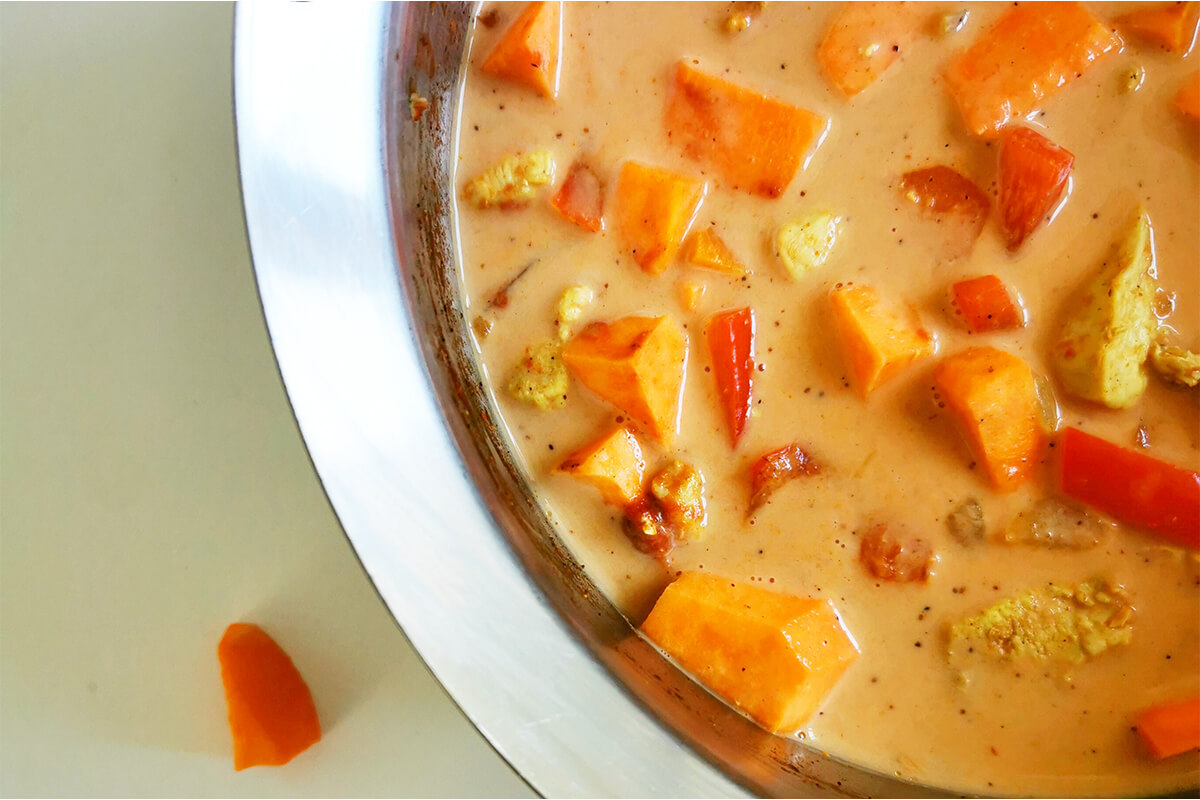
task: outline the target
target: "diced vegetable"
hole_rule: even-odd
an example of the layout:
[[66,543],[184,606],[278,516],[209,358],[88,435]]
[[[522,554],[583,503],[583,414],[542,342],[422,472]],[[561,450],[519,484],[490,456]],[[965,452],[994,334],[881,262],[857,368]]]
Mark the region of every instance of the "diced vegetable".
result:
[[509,375],[507,386],[510,393],[518,400],[529,403],[543,410],[562,407],[565,403],[569,386],[569,377],[562,358],[561,347],[557,342],[546,341],[527,347],[522,356]]
[[784,484],[798,477],[815,475],[819,473],[819,466],[814,459],[796,444],[790,444],[782,448],[765,454],[755,461],[750,468],[751,495],[748,513],[752,513],[766,503],[771,495]]
[[1010,251],[1015,250],[1045,221],[1066,190],[1074,159],[1071,153],[1030,128],[1019,127],[1005,133],[1000,141],[998,165],[1000,229]]
[[974,182],[947,166],[937,165],[909,172],[902,176],[899,186],[904,197],[916,205],[925,216],[934,220],[945,229],[943,236],[943,251],[947,258],[958,258],[969,254],[983,229],[990,211],[990,199]]
[[951,287],[954,306],[961,315],[969,331],[978,333],[1023,327],[1024,321],[1023,315],[1013,300],[1003,282],[995,274],[957,282]]
[[321,739],[321,727],[309,688],[285,651],[259,626],[246,623],[235,623],[227,628],[219,642],[217,651],[233,742],[234,768],[239,771],[254,766],[279,766],[287,763]]
[[779,197],[804,165],[809,152],[819,141],[825,128],[825,120],[813,113],[698,70],[690,61],[682,60],[675,67],[672,90],[666,107],[665,122],[668,138],[688,157],[714,172],[734,189],[769,198]]
[[985,536],[986,528],[982,505],[975,498],[969,498],[954,509],[947,517],[947,526],[955,540],[966,547],[982,542]]
[[818,212],[805,219],[791,222],[781,227],[776,238],[776,249],[782,263],[793,280],[798,280],[827,262],[838,239],[841,231],[841,218],[829,212]]
[[1186,116],[1190,117],[1193,121],[1200,120],[1200,71],[1196,71],[1188,78],[1175,96],[1174,101],[1176,108]]
[[949,648],[951,655],[983,654],[1007,659],[1028,658],[1040,661],[1059,661],[1078,664],[1100,655],[1112,647],[1128,644],[1132,639],[1133,605],[1120,585],[1100,581],[1080,584],[1075,588],[1051,584],[999,602],[979,615],[955,623],[950,629]]
[[643,270],[651,274],[660,274],[670,266],[704,198],[706,186],[703,182],[675,172],[627,161],[620,174],[616,195],[619,232],[635,261]]
[[1112,533],[1115,526],[1080,507],[1066,504],[1055,498],[1043,498],[1032,507],[1021,512],[1012,520],[1003,533],[1002,538],[1005,543],[1041,546],[1056,549],[1071,549],[1078,550],[1094,548],[1104,542]]
[[752,308],[744,308],[722,312],[711,317],[706,326],[706,335],[714,375],[731,436],[732,442],[735,446],[743,432],[752,404],[752,377],[754,369],[755,322]]
[[1177,544],[1200,549],[1200,474],[1160,461],[1142,453],[1118,446],[1074,428],[1066,428],[1058,446],[1061,456],[1060,489],[1064,494],[1123,521],[1147,528]]
[[853,381],[860,395],[865,397],[878,386],[889,380],[914,361],[933,353],[933,338],[925,329],[905,321],[895,312],[886,306],[872,287],[848,283],[834,288],[830,294],[834,325],[841,342]]
[[603,230],[603,189],[599,179],[587,164],[578,160],[571,167],[564,182],[552,198],[551,202],[554,208],[567,220],[589,232],[597,232]]
[[572,334],[572,328],[583,316],[588,306],[594,301],[595,293],[590,287],[578,285],[569,287],[561,295],[557,305],[555,323],[560,341],[566,341]]
[[561,44],[561,20],[562,4],[558,0],[530,2],[505,33],[480,67],[484,73],[530,87],[547,98],[555,98],[558,87]]
[[1043,101],[1082,75],[1098,60],[1121,49],[1122,41],[1114,30],[1094,17],[1082,4],[1075,2],[1040,2],[1014,5],[965,51],[952,58],[945,71],[945,78],[969,130],[978,135],[990,138],[1011,121],[1023,118],[1038,107]]
[[677,433],[687,353],[687,340],[679,324],[669,316],[653,318],[632,316],[606,323],[591,323],[564,346],[562,357],[566,365],[586,387],[621,410],[648,434],[660,442],[669,445]]
[[1116,18],[1115,22],[1121,30],[1130,34],[1137,38],[1175,53],[1183,53],[1189,48],[1195,38],[1197,18],[1195,2],[1172,2],[1164,4],[1149,6],[1141,5],[1134,10]]
[[674,460],[652,477],[648,492],[657,502],[668,525],[672,527],[677,539],[684,541],[696,538],[707,523],[703,476],[699,470],[678,460]]
[[684,281],[679,284],[677,288],[679,302],[682,308],[686,311],[695,311],[699,306],[706,291],[706,284],[689,281]]
[[1156,285],[1152,232],[1149,217],[1141,211],[1128,232],[1119,240],[1091,283],[1071,299],[1071,309],[1059,338],[1052,348],[1051,362],[1062,385],[1072,394],[1114,408],[1128,408],[1138,400],[1149,382],[1144,367],[1158,325],[1152,307]]
[[1135,726],[1151,755],[1157,759],[1167,758],[1200,748],[1200,695],[1146,709],[1138,714]]
[[480,209],[498,205],[505,207],[520,205],[526,203],[535,196],[539,188],[552,182],[554,175],[554,163],[552,155],[544,151],[509,156],[467,184],[464,191],[465,198]]
[[581,479],[598,489],[606,502],[624,508],[641,495],[644,480],[645,462],[640,445],[633,431],[628,426],[619,426],[590,444],[568,456],[558,467],[556,471]]
[[676,542],[674,528],[667,522],[663,508],[650,494],[643,494],[626,506],[623,530],[629,540],[638,551],[654,557],[665,565],[669,565],[671,552]]
[[818,62],[827,79],[847,96],[853,97],[871,85],[907,51],[920,26],[919,12],[914,4],[901,2],[855,2],[845,3],[818,47]]
[[965,350],[945,359],[935,368],[933,379],[939,396],[955,419],[976,461],[980,463],[993,486],[1002,491],[1012,491],[1032,477],[1045,449],[1047,440],[1040,424],[1040,410],[1032,371],[1021,358],[990,346]]
[[805,723],[858,654],[858,648],[844,628],[832,604],[826,600],[791,596],[697,572],[686,572],[668,586],[641,627],[644,634],[707,687],[749,715],[764,728],[775,733],[792,733]]
[[1181,347],[1168,345],[1161,341],[1156,341],[1150,351],[1150,365],[1165,381],[1186,387],[1196,387],[1200,382],[1200,353],[1185,349]]
[[896,533],[886,524],[879,524],[864,534],[860,541],[860,561],[871,575],[881,580],[900,583],[915,582],[926,582],[935,559],[932,546],[925,540],[913,537],[904,537]]
[[704,227],[692,234],[685,243],[684,258],[692,265],[737,276],[747,275],[749,271],[736,257],[717,233],[710,227]]

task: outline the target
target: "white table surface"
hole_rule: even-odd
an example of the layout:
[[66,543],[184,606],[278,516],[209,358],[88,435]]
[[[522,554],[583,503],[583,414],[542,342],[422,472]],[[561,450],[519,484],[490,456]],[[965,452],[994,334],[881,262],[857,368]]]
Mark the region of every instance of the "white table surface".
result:
[[[373,591],[324,497],[297,430],[274,362],[254,283],[238,191],[231,95],[232,9],[226,5],[4,5],[0,7],[0,788],[4,795],[439,796],[531,796],[530,790],[473,729],[425,668]],[[287,649],[310,684],[325,731],[324,740],[287,766],[234,772],[215,647],[225,625],[240,619],[260,623]]]

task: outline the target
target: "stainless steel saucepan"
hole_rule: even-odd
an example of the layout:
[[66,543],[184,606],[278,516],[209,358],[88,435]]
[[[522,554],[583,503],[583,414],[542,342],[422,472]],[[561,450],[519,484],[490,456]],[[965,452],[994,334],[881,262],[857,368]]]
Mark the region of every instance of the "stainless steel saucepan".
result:
[[[768,735],[693,682],[638,636],[575,562],[534,499],[483,387],[460,300],[452,186],[453,141],[463,68],[475,10],[472,4],[253,3],[238,9],[235,52],[236,109],[245,212],[262,301],[283,378],[315,467],[347,534],[382,597],[421,655],[476,726],[539,792],[554,796],[914,795],[929,790],[846,765],[792,740]],[[417,123],[410,119],[410,92],[429,98],[430,106]]]

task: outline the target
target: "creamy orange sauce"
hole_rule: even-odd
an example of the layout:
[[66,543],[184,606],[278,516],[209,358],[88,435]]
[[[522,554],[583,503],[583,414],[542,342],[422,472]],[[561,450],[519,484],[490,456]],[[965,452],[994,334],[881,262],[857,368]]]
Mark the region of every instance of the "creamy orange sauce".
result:
[[[1175,297],[1169,324],[1184,347],[1200,347],[1200,134],[1170,104],[1175,90],[1200,62],[1132,41],[1048,101],[1031,122],[1076,156],[1069,195],[1055,218],[1011,255],[991,219],[967,259],[941,259],[941,231],[906,208],[895,186],[902,173],[945,163],[994,193],[996,147],[968,134],[939,74],[948,57],[974,40],[1006,6],[928,4],[929,28],[876,85],[848,101],[818,72],[815,49],[838,6],[772,3],[736,36],[722,30],[729,4],[567,4],[557,102],[479,72],[478,66],[521,7],[497,3],[497,25],[477,27],[465,84],[456,151],[458,187],[511,153],[546,149],[555,155],[558,182],[583,153],[609,191],[627,159],[702,175],[668,140],[661,123],[673,66],[680,59],[827,117],[830,129],[809,163],[777,200],[729,190],[713,177],[693,228],[712,224],[753,273],[743,281],[678,263],[657,277],[639,271],[612,227],[592,234],[568,223],[548,205],[553,185],[522,209],[478,209],[460,201],[457,216],[468,314],[493,323],[477,346],[510,437],[550,514],[592,577],[636,625],[672,575],[631,546],[621,530],[621,513],[583,483],[550,471],[568,454],[612,427],[620,413],[573,380],[563,409],[538,410],[505,392],[506,375],[529,343],[554,338],[555,304],[566,287],[583,284],[597,291],[583,321],[670,314],[684,325],[690,341],[680,434],[672,452],[646,444],[651,467],[678,455],[705,475],[709,518],[704,539],[676,546],[671,570],[702,570],[800,595],[832,598],[862,653],[799,736],[825,751],[879,771],[964,791],[1013,794],[1120,794],[1168,792],[1200,781],[1196,752],[1153,762],[1130,727],[1138,709],[1200,692],[1200,571],[1195,557],[1127,525],[1092,550],[1049,550],[991,542],[963,547],[947,531],[946,515],[968,497],[980,501],[990,537],[1051,488],[1052,466],[1013,495],[992,491],[931,394],[931,371],[940,358],[976,344],[990,344],[1023,357],[1038,374],[1050,376],[1049,349],[1074,294],[1098,267],[1141,203],[1153,221],[1160,284]],[[1132,642],[1072,668],[979,659],[951,665],[946,648],[947,626],[1029,588],[1097,578],[1123,583],[1136,607]],[[850,387],[841,351],[830,335],[827,294],[835,282],[865,282],[916,309],[938,350],[862,400]],[[1200,470],[1200,419],[1196,394],[1154,378],[1135,407],[1116,412],[1057,393],[1064,422],[1130,448],[1142,427],[1154,458]],[[747,304],[758,316],[753,413],[741,442],[733,449],[708,366],[702,326],[713,312]],[[1020,295],[1029,323],[1021,330],[970,336],[946,311],[946,288],[957,279],[998,273]],[[938,560],[928,583],[889,585],[867,575],[858,559],[859,536],[879,520],[903,526],[933,544]],[[773,251],[778,226],[826,208],[844,217],[844,233],[827,265],[798,282],[790,280]],[[747,468],[755,458],[795,440],[822,464],[822,474],[789,483],[747,521]],[[937,19],[970,6],[968,22],[958,34],[936,34]],[[490,295],[529,264],[503,310],[486,307]],[[680,306],[678,287],[684,280],[706,286],[695,311]],[[1124,76],[1140,66],[1146,73],[1140,89],[1128,92]],[[1092,13],[1109,20],[1123,10],[1117,4],[1092,4]]]

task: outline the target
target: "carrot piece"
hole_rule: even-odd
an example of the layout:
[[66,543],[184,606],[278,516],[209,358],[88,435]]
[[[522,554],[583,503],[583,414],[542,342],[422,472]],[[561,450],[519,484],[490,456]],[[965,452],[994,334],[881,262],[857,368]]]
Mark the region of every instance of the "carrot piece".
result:
[[909,48],[919,29],[919,18],[912,4],[901,2],[856,2],[845,4],[818,46],[818,61],[825,76],[834,86],[850,97],[857,95],[878,79]]
[[552,206],[567,220],[590,232],[600,232],[603,228],[603,189],[598,177],[585,163],[576,161],[571,167],[562,185],[551,199]]
[[1046,445],[1046,439],[1040,423],[1040,409],[1033,374],[1028,365],[1018,357],[996,348],[983,347],[968,349],[945,359],[935,368],[933,379],[939,396],[954,417],[975,459],[981,463],[993,486],[1002,491],[1012,491],[1032,477]]
[[813,476],[820,472],[819,466],[814,459],[794,443],[763,455],[752,464],[749,471],[751,487],[749,510],[751,514],[763,505],[776,490],[789,481],[802,476]]
[[625,426],[619,426],[583,448],[571,454],[556,468],[557,472],[574,476],[596,487],[608,503],[623,507],[635,500],[641,493],[644,480],[645,463],[639,443],[633,431]]
[[706,291],[706,284],[686,281],[679,284],[677,288],[680,306],[687,311],[695,311],[698,307]]
[[824,599],[796,597],[698,572],[685,572],[665,589],[642,626],[643,633],[702,683],[773,733],[792,733],[806,722],[858,654],[858,647],[844,627],[832,603]]
[[684,258],[692,265],[738,276],[746,275],[749,271],[736,257],[717,233],[709,227],[704,227],[688,237],[684,250]]
[[676,65],[673,87],[666,106],[665,121],[668,136],[687,157],[712,170],[735,189],[770,198],[780,196],[804,164],[808,153],[823,135],[825,119],[813,113],[701,71],[686,60]]
[[912,362],[931,353],[933,349],[932,336],[921,327],[909,324],[885,305],[873,287],[845,284],[834,288],[830,294],[834,324],[842,341],[852,378],[860,395],[865,398],[875,388],[893,377]]
[[706,334],[714,375],[731,435],[732,442],[735,447],[746,425],[752,405],[752,377],[755,365],[754,356],[755,322],[752,308],[747,307],[715,314],[707,323]]
[[706,184],[683,174],[627,161],[620,174],[616,191],[618,230],[639,266],[649,274],[660,274],[670,265],[690,227],[706,193]]
[[1200,120],[1200,70],[1188,77],[1174,99],[1174,104],[1179,111],[1193,120]]
[[1031,129],[1021,127],[1006,133],[1000,143],[998,161],[1000,228],[1010,251],[1017,249],[1023,242],[1048,216],[1065,191],[1074,161],[1073,154]]
[[1148,750],[1155,759],[1162,759],[1200,748],[1200,695],[1147,709],[1138,714],[1135,725]]
[[528,4],[495,46],[481,66],[483,73],[530,87],[547,98],[553,99],[557,96],[561,45],[561,19],[562,5],[560,0],[543,1],[539,0]]
[[289,657],[270,636],[257,625],[237,622],[226,629],[217,648],[233,744],[235,770],[241,770],[258,765],[281,766],[321,739],[321,728],[309,689]]
[[1116,31],[1097,19],[1079,2],[1041,2],[1016,5],[1009,10],[967,49],[953,57],[945,71],[945,78],[967,126],[973,133],[988,138],[994,137],[1005,125],[1036,110],[1040,103],[1083,74],[1099,59],[1122,48],[1122,42]]
[[1181,53],[1189,49],[1195,36],[1198,16],[1195,12],[1196,2],[1174,2],[1150,7],[1139,7],[1135,10],[1116,18],[1115,22],[1119,28],[1148,43],[1159,46],[1173,53]]
[[985,225],[990,209],[990,199],[973,181],[943,164],[906,172],[901,178],[899,187],[904,197],[916,205],[923,214],[934,220],[945,229],[943,250],[947,258],[957,258],[969,254]]
[[687,354],[687,340],[680,325],[670,316],[654,318],[630,316],[609,323],[597,322],[587,326],[563,347],[562,358],[567,367],[585,386],[621,410],[649,435],[664,444],[670,445],[678,429]]
[[1118,446],[1074,428],[1064,430],[1059,447],[1061,458],[1059,488],[1064,494],[1121,520],[1147,528],[1177,544],[1200,550],[1200,474],[1158,460],[1139,452]]
[[1002,281],[995,274],[953,283],[952,292],[954,305],[961,314],[969,331],[977,333],[1023,327],[1024,322],[1023,316]]

